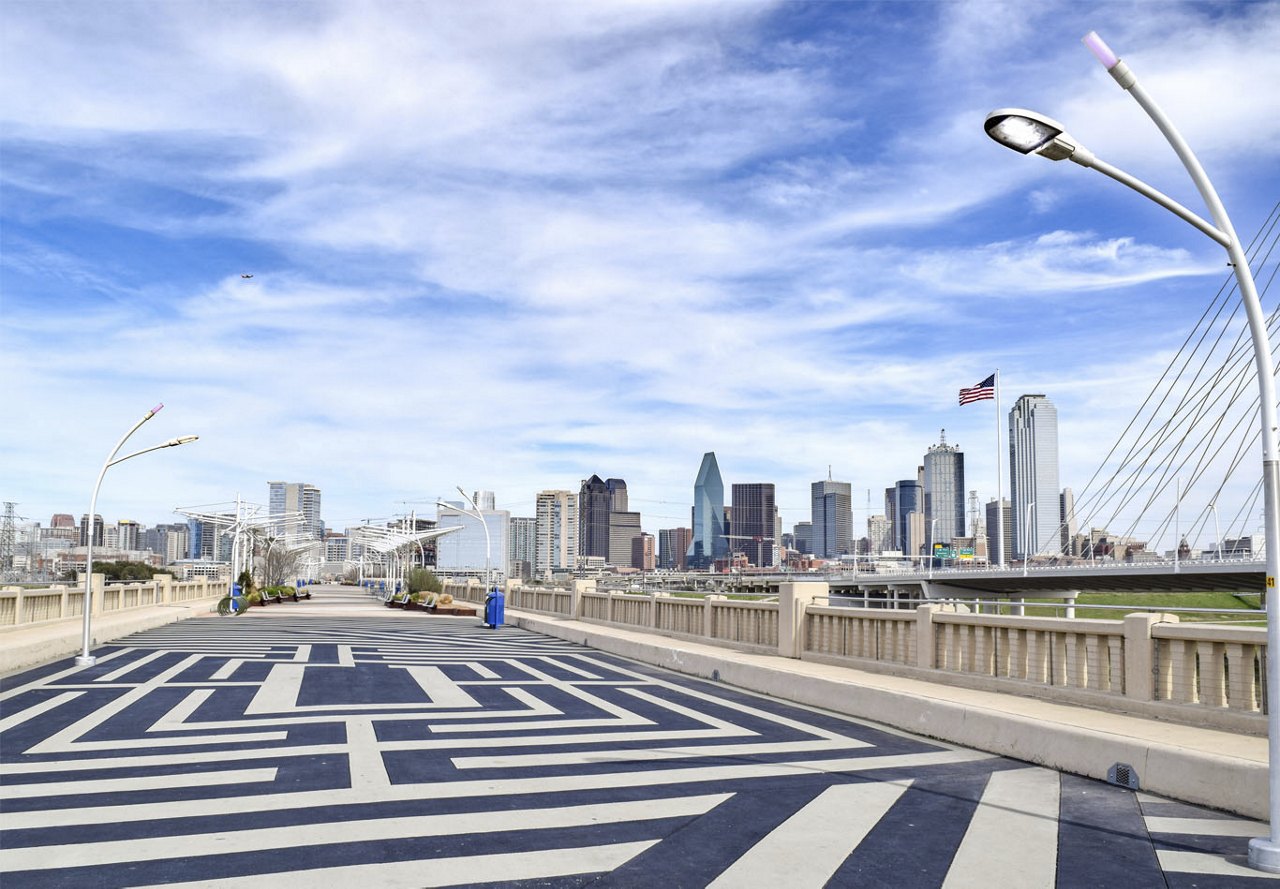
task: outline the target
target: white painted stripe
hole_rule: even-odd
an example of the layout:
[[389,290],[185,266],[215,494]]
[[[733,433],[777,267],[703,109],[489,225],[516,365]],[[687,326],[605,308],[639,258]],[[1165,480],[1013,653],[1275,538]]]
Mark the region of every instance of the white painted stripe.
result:
[[[820,740],[784,742],[764,742],[659,748],[661,747],[593,750],[538,754],[458,757],[452,759],[453,766],[460,769],[506,768],[524,768],[614,762],[656,761],[697,757],[753,755],[758,756],[791,753],[812,753],[847,749],[866,745],[850,745],[830,740]],[[654,740],[643,733],[633,733],[635,740]],[[546,744],[550,740],[544,738],[541,743]]]
[[355,662],[352,650],[352,646],[348,645],[337,645],[338,665],[346,667],[351,667],[355,666]]
[[174,859],[204,855],[245,853],[281,849],[300,856],[307,847],[339,843],[366,842],[394,837],[406,842],[413,838],[566,828],[702,815],[727,799],[733,794],[707,795],[548,808],[410,816],[272,827],[268,830],[257,828],[216,833],[116,840],[0,850],[0,871],[43,870]]
[[1244,837],[1249,838],[1267,836],[1270,828],[1265,823],[1227,818],[1221,819],[1208,819],[1165,817],[1146,817],[1145,822],[1149,831],[1153,833],[1178,834],[1192,834],[1201,836]]
[[298,663],[275,663],[257,693],[245,710],[245,715],[260,715],[293,712],[296,708],[306,665]]
[[52,697],[29,707],[0,719],[0,733],[21,724],[82,696],[83,692],[66,692]]
[[1162,869],[1167,872],[1230,876],[1244,878],[1280,880],[1280,874],[1271,874],[1228,861],[1224,856],[1207,853],[1166,850],[1157,850],[1157,858]]
[[[452,799],[637,787],[664,787],[690,784],[830,773],[855,773],[880,769],[915,769],[992,759],[991,755],[962,749],[928,753],[813,760],[770,764],[741,764],[692,768],[650,768],[632,771],[521,778],[450,781],[416,784],[394,784],[389,788],[374,790],[321,790],[247,796],[237,799],[237,812],[267,812],[411,800]],[[5,813],[6,826],[11,829],[55,827],[81,824],[124,823],[155,819],[179,819],[227,813],[224,800],[185,800],[103,808],[91,807]]]
[[277,768],[264,768],[211,772],[201,772],[107,779],[83,780],[64,782],[42,782],[0,785],[0,799],[22,799],[59,796],[205,786],[216,786],[275,781]]
[[155,884],[174,889],[314,889],[318,886],[375,886],[381,889],[432,889],[439,887],[545,879],[581,874],[611,872],[654,845],[657,840],[588,847],[559,849],[348,866],[309,870],[300,870],[196,882]]
[[372,788],[389,787],[391,783],[379,748],[375,729],[370,719],[346,719],[346,725],[351,788]]
[[484,679],[496,679],[500,678],[499,674],[491,670],[482,663],[473,661],[463,663],[479,676]]
[[1057,772],[1037,767],[992,773],[950,867],[942,889],[988,889],[993,886],[1053,887],[1056,881],[1058,824],[1060,800],[1060,777]]
[[[36,680],[16,686],[0,693],[0,701],[8,700],[16,696],[32,690],[51,686],[59,680],[91,668],[75,666],[61,671],[43,676]],[[97,664],[101,664],[129,653],[136,649],[130,648],[125,648],[97,657]]]
[[820,887],[825,885],[839,867],[910,785],[911,781],[847,784],[830,787],[761,840],[709,885],[726,889],[777,889],[781,887]]
[[541,659],[545,663],[553,665],[573,674],[580,676],[586,679],[595,680],[602,679],[599,675],[574,666],[559,658],[545,657]]
[[162,731],[180,729],[186,727],[187,721],[198,708],[213,695],[214,689],[201,689],[190,692],[181,701],[162,716],[150,727],[147,731]]
[[133,661],[116,670],[98,677],[93,680],[96,683],[108,683],[113,682],[119,678],[125,676],[134,670],[151,662],[169,653],[164,651],[157,651]]
[[473,697],[463,690],[454,682],[438,666],[408,666],[403,667],[427,695],[431,706],[454,709],[467,708],[477,708],[482,707]]
[[228,680],[234,673],[247,660],[242,658],[230,658],[216,671],[210,677],[211,680]]
[[296,662],[307,662],[310,658],[312,647],[310,644],[302,644],[297,647],[292,660]]

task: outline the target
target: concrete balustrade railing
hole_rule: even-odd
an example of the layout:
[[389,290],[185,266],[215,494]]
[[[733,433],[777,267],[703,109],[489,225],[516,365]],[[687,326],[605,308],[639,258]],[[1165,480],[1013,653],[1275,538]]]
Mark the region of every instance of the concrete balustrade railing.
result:
[[[94,594],[94,614],[106,614],[129,611],[147,607],[218,599],[227,594],[230,582],[204,578],[188,581],[174,581],[171,575],[158,574],[149,582],[107,585],[102,574],[94,574],[91,581]],[[0,588],[0,627],[21,626],[83,616],[84,588],[80,586],[58,585],[41,589],[25,589],[18,587]]]
[[[940,604],[919,605],[915,610],[829,606],[827,583],[813,582],[782,584],[776,601],[733,600],[720,595],[688,596],[595,590],[591,581],[577,581],[573,590],[507,585],[507,608],[627,628],[740,649],[911,676],[937,682],[1040,697],[1051,700],[1264,734],[1265,628],[1181,623],[1176,615],[1137,613],[1118,621],[980,614]],[[458,598],[482,604],[486,589],[476,583],[445,585]]]

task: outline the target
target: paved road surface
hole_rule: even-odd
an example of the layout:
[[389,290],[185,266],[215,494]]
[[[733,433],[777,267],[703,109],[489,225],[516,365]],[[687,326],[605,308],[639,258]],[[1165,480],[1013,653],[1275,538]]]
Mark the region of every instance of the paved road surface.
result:
[[472,885],[665,887],[1105,887],[1247,887],[1272,881],[1243,867],[1248,838],[1266,833],[1258,824],[695,680],[517,629],[485,630],[474,620],[388,612],[359,594],[277,606],[236,618],[193,619],[134,636],[101,650],[97,666],[79,670],[69,660],[8,678],[0,686],[0,882],[7,887],[223,886],[271,889]]

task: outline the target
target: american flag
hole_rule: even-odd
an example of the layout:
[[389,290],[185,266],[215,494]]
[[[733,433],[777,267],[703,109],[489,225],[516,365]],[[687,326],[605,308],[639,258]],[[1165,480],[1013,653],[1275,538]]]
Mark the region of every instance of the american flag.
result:
[[976,385],[959,389],[959,404],[963,406],[970,403],[995,398],[995,373]]

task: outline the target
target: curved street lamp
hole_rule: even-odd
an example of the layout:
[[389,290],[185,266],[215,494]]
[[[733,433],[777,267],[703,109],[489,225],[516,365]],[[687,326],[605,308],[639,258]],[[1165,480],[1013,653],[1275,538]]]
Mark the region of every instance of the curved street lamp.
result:
[[460,485],[455,488],[471,508],[471,512],[452,505],[440,500],[436,500],[436,506],[456,510],[461,513],[477,520],[480,524],[483,530],[486,542],[485,573],[485,588],[486,596],[490,591],[492,586],[491,579],[491,542],[489,528],[481,512],[471,496],[467,495]]
[[1264,515],[1266,556],[1268,741],[1270,836],[1250,840],[1248,860],[1253,868],[1280,874],[1280,654],[1280,616],[1277,612],[1276,579],[1280,574],[1280,444],[1278,440],[1275,380],[1267,324],[1244,250],[1215,188],[1190,148],[1167,116],[1138,83],[1132,71],[1094,31],[1082,40],[1122,88],[1129,92],[1166,138],[1195,184],[1213,220],[1212,224],[1176,201],[1133,176],[1106,163],[1078,143],[1058,121],[1024,109],[1009,108],[990,112],[985,121],[985,131],[997,142],[1022,154],[1038,154],[1054,161],[1066,159],[1098,171],[1141,194],[1171,212],[1226,249],[1239,288],[1252,339],[1259,387],[1263,458]]
[[151,409],[122,437],[108,456],[99,473],[92,494],[88,520],[89,526],[86,543],[85,587],[83,600],[82,653],[75,660],[76,665],[82,667],[93,666],[97,659],[90,654],[91,638],[92,588],[92,558],[96,511],[96,503],[100,487],[106,472],[109,468],[132,458],[160,449],[180,446],[199,439],[196,435],[181,436],[118,458],[116,456],[127,440],[144,424],[164,407],[162,402]]

